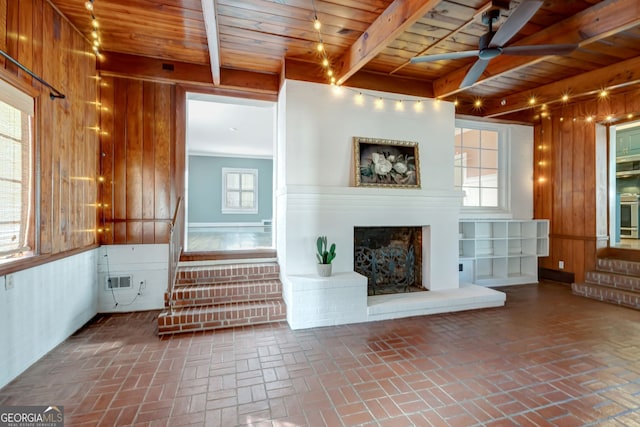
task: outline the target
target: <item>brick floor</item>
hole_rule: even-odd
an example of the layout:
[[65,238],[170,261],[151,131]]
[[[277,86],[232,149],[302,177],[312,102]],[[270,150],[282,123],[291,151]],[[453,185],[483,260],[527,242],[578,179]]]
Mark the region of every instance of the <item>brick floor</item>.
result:
[[501,308],[316,329],[291,331],[285,323],[160,337],[155,334],[157,312],[100,315],[0,391],[0,405],[64,405],[67,426],[279,426],[590,426],[640,426],[640,315],[637,311],[574,296],[566,285],[545,283],[506,288],[507,306]]

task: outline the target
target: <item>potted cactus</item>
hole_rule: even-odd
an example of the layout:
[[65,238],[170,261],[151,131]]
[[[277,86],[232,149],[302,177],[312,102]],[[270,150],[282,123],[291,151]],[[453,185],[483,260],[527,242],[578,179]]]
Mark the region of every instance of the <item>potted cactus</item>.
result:
[[319,236],[316,242],[317,248],[318,270],[318,274],[322,277],[327,277],[331,275],[332,269],[332,265],[331,263],[336,256],[336,251],[335,253],[336,246],[333,242],[329,247],[328,245],[326,236]]

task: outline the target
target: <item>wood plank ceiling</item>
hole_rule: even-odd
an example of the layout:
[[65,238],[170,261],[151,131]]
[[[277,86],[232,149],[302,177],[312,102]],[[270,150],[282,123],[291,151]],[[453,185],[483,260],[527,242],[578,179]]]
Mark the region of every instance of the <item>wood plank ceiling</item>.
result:
[[[482,13],[501,2],[480,0],[93,0],[94,14],[100,24],[100,68],[104,73],[187,82],[209,87],[215,92],[276,94],[282,77],[329,83],[316,46],[321,37],[335,77],[340,84],[458,102],[458,113],[478,116],[508,118],[518,111],[531,111],[530,98],[535,97],[537,106],[561,101],[563,94],[575,98],[595,95],[604,88],[610,91],[640,83],[640,2],[636,0],[547,0],[522,29],[509,41],[507,45],[575,44],[579,47],[567,56],[500,56],[491,60],[486,70],[472,87],[459,89],[461,81],[477,57],[415,64],[408,62],[413,56],[478,49],[479,39],[488,29],[481,19]],[[85,0],[49,0],[91,41],[91,14],[85,7]],[[498,28],[520,4],[529,0],[514,0],[499,12]],[[313,26],[315,16],[323,23],[319,33]],[[482,107],[473,106],[477,99],[482,100]]]

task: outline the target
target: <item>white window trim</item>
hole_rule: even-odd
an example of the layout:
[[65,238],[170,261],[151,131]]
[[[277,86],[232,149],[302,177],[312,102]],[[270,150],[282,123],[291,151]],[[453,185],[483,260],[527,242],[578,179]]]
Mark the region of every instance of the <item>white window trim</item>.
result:
[[2,101],[15,109],[19,110],[30,117],[29,131],[31,136],[31,145],[29,157],[26,161],[28,164],[29,175],[26,183],[29,189],[33,203],[28,206],[26,214],[28,218],[24,230],[20,233],[23,237],[35,232],[32,242],[23,242],[23,246],[7,252],[0,253],[0,265],[8,264],[17,260],[35,255],[36,248],[29,246],[29,244],[37,245],[38,241],[36,219],[38,210],[37,187],[37,180],[35,176],[35,150],[37,150],[35,138],[35,101],[34,96],[26,91],[22,88],[18,88],[2,78],[0,78],[0,91],[2,94]]
[[509,180],[510,172],[510,162],[508,161],[510,154],[511,129],[504,125],[459,119],[455,121],[455,128],[459,128],[494,131],[498,133],[498,207],[461,206],[461,215],[466,216],[482,216],[487,215],[495,218],[503,215],[507,216],[510,215],[510,210],[511,200]]
[[[222,214],[258,214],[258,169],[242,168],[234,168],[222,167],[222,199],[221,210]],[[230,208],[226,207],[227,185],[226,181],[228,173],[252,174],[254,175],[255,185],[254,194],[255,200],[254,207],[250,209],[236,208]]]

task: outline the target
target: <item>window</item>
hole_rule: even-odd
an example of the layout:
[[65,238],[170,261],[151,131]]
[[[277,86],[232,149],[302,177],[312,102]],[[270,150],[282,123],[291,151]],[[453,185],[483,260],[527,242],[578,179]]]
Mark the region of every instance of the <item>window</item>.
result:
[[503,192],[500,149],[502,136],[499,130],[469,124],[462,127],[456,127],[455,132],[454,187],[464,192],[463,206],[468,207],[491,208],[498,208],[502,206]]
[[223,198],[222,213],[245,213],[254,214],[258,212],[257,203],[258,169],[253,169],[222,168],[223,182]]
[[34,243],[33,174],[33,144],[34,102],[33,98],[0,79],[0,260],[27,254],[33,250]]

